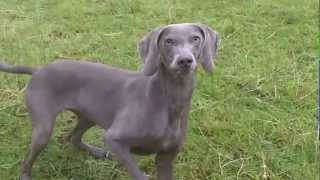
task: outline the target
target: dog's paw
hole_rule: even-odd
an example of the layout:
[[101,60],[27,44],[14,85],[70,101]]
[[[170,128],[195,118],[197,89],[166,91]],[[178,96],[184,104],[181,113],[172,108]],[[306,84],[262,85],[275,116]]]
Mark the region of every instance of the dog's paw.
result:
[[23,173],[21,176],[21,180],[31,180],[31,176],[29,174]]
[[107,160],[113,160],[112,157],[111,152],[107,151],[106,152],[104,158]]
[[89,154],[95,157],[95,158],[107,160],[112,160],[112,156],[110,152],[105,150],[101,148],[92,148],[92,146],[90,150],[89,148]]

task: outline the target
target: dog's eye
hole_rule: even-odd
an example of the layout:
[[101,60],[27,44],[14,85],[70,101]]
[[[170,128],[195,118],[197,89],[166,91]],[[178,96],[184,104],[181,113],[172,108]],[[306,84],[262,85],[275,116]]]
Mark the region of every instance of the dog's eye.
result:
[[192,39],[193,42],[199,42],[200,41],[200,37],[198,36],[193,36]]
[[169,38],[165,40],[165,44],[170,45],[174,45],[175,43],[175,41],[173,39]]

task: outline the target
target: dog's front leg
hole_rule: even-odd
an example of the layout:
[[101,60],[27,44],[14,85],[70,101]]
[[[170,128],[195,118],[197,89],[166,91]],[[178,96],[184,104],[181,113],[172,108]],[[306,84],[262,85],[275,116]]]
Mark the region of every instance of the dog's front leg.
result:
[[157,179],[160,180],[172,180],[173,178],[173,162],[178,153],[178,151],[176,150],[174,151],[157,153],[155,161],[156,161],[157,175]]
[[108,135],[108,133],[106,133],[104,137],[104,140],[107,145],[109,145],[110,148],[113,154],[118,161],[125,167],[128,172],[134,179],[135,180],[148,180],[148,177],[144,175],[144,173],[139,169],[138,165],[133,158],[130,152],[130,151],[129,147],[116,140],[113,140],[112,136]]

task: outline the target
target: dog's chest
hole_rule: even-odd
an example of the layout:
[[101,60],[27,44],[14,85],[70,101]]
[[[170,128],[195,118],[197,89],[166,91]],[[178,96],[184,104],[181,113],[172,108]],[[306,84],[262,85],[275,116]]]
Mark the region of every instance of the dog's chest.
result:
[[180,128],[176,128],[168,127],[165,134],[162,139],[159,140],[160,149],[165,150],[166,150],[178,147],[179,145],[181,134],[181,130]]
[[183,112],[184,106],[182,106],[176,103],[174,103],[168,106],[168,113],[166,123],[167,121],[165,128],[162,132],[163,133],[160,139],[159,138],[159,143],[164,150],[166,149],[170,149],[171,148],[179,145],[179,141],[181,138],[181,123],[184,123],[182,117],[183,119]]
[[171,144],[174,143],[175,143],[180,139],[181,131],[181,123],[184,123],[182,118],[183,116],[183,106],[180,106],[174,103],[172,107],[169,106],[168,119],[168,123],[167,128],[165,132],[166,134],[164,137],[163,141],[163,145],[166,147]]
[[150,154],[155,153],[161,151],[165,151],[178,148],[180,145],[182,137],[182,134],[181,123],[184,123],[183,116],[183,111],[180,109],[174,108],[170,108],[167,112],[165,118],[157,120],[164,122],[163,123],[162,125],[154,125],[153,128],[149,129],[144,137],[148,141],[143,141],[146,143],[141,144],[133,149],[133,152],[140,154]]
[[181,134],[181,130],[180,128],[176,129],[172,129],[171,127],[167,127],[164,132],[160,135],[160,134],[149,133],[148,137],[146,138],[147,140],[143,143],[137,146],[133,147],[131,151],[137,154],[145,155],[147,154],[151,154],[163,151],[167,151],[178,148],[180,144]]

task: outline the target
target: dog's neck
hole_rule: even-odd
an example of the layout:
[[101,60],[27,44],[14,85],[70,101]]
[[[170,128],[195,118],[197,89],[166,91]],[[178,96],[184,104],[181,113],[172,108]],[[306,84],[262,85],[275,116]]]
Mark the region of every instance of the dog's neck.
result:
[[169,71],[161,64],[156,74],[151,77],[150,90],[152,91],[148,91],[152,93],[156,91],[158,92],[154,94],[153,93],[153,97],[167,104],[170,114],[169,113],[170,120],[173,126],[173,127],[177,128],[180,123],[180,119],[185,116],[188,111],[190,104],[195,82],[195,71],[188,74],[180,75],[175,75]]
[[182,105],[187,104],[191,99],[194,87],[194,83],[195,79],[194,72],[190,72],[189,74],[183,74],[185,75],[179,74],[175,74],[167,70],[167,68],[162,64],[160,64],[159,67],[157,74],[158,82],[160,85],[161,90],[161,94],[169,100],[170,104],[174,104],[179,106]]

